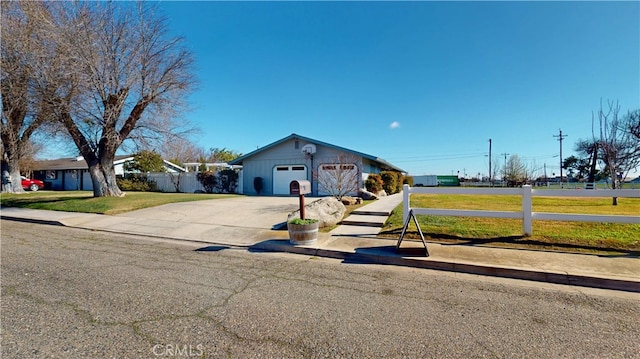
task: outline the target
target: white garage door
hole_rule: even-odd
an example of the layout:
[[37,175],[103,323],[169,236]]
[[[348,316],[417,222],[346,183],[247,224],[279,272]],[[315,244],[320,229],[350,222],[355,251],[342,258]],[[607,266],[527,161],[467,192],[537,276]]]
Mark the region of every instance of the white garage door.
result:
[[280,166],[276,166],[273,171],[273,195],[289,195],[289,186],[291,181],[296,180],[307,180],[307,171],[305,165],[284,165]]

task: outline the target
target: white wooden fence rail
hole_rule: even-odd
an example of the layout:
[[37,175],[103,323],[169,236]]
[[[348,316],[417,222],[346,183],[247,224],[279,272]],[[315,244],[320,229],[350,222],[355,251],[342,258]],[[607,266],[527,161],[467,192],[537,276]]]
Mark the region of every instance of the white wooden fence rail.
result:
[[[523,235],[528,236],[532,235],[532,220],[577,221],[640,224],[640,216],[603,215],[571,214],[536,212],[532,212],[532,196],[559,197],[615,197],[640,198],[640,190],[635,189],[597,190],[584,190],[580,189],[562,190],[532,189],[531,185],[526,185],[521,188],[463,188],[441,187],[412,187],[403,185],[403,223],[407,223],[410,210],[416,215],[456,216],[477,217],[502,218],[523,219]],[[517,195],[522,197],[522,211],[457,210],[449,209],[414,208],[410,206],[410,194],[454,194],[477,195]]]

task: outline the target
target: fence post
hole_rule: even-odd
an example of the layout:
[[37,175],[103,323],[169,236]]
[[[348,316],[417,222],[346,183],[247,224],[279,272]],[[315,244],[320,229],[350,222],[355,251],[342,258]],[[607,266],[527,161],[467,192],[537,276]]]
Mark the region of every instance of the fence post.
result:
[[408,184],[404,184],[403,187],[403,223],[407,223],[407,219],[409,215],[410,207],[409,203],[410,199],[410,188]]
[[522,185],[522,202],[523,224],[523,232],[524,236],[532,236],[532,185]]

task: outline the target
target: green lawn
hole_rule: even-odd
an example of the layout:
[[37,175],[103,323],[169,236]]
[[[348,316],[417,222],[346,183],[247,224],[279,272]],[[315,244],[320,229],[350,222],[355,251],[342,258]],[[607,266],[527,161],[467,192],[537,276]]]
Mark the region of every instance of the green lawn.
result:
[[[620,224],[550,221],[533,221],[533,237],[522,237],[522,220],[466,217],[429,216],[417,216],[422,232],[432,240],[453,243],[483,244],[510,247],[578,251],[609,251],[640,252],[640,224]],[[611,198],[537,197],[533,197],[533,212],[540,212],[599,214],[616,215],[640,215],[640,199],[619,198],[619,206],[611,206]],[[521,210],[521,196],[463,195],[426,195],[411,195],[411,207],[480,210],[517,211]],[[384,236],[397,237],[402,230],[402,204],[396,208],[383,229]],[[419,238],[415,225],[411,223],[408,234],[409,238]]]
[[20,194],[1,194],[0,203],[4,206],[61,211],[106,214],[116,214],[171,203],[213,199],[233,197],[237,195],[219,194],[166,193],[152,192],[129,192],[123,197],[106,197],[94,198],[91,191],[39,191]]

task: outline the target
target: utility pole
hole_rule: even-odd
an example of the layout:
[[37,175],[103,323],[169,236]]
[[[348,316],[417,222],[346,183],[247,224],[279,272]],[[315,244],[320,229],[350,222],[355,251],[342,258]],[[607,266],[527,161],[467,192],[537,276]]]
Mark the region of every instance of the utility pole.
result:
[[562,151],[562,143],[563,139],[567,137],[567,135],[563,135],[561,129],[559,129],[559,135],[552,136],[558,138],[558,140],[560,144],[560,179],[561,189],[562,187],[562,180],[563,176],[562,167],[563,162]]
[[492,147],[492,139],[489,139],[489,181],[491,188],[492,186],[492,169],[491,165]]
[[[510,154],[508,153],[503,153],[500,155],[504,156],[503,176],[503,181],[506,181],[506,172],[507,156]],[[504,184],[503,185],[504,187]]]
[[547,173],[546,168],[546,161],[544,164],[544,173],[545,185],[548,187]]

